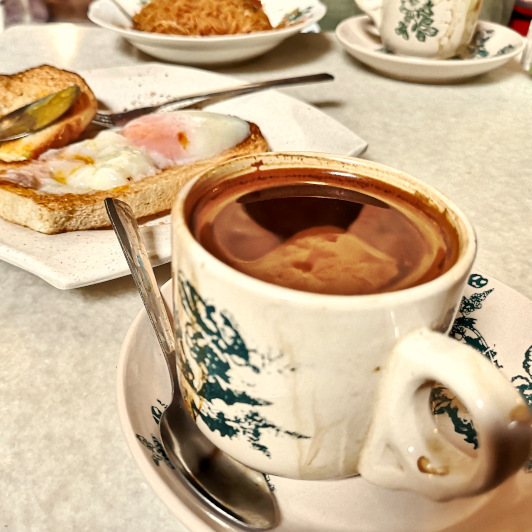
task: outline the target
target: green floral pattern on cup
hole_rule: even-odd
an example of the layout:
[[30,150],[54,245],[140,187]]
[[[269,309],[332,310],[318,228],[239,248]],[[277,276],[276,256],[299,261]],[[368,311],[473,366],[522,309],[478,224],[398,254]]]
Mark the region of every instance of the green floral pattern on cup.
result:
[[[239,436],[244,437],[253,448],[270,457],[270,452],[261,437],[266,432],[297,438],[308,438],[310,437],[277,426],[263,415],[264,408],[271,404],[269,401],[249,395],[246,391],[239,390],[239,383],[234,381],[235,374],[239,374],[239,380],[246,379],[245,375],[259,374],[268,371],[279,373],[295,371],[293,367],[288,366],[282,353],[275,355],[261,353],[249,347],[227,311],[220,310],[203,299],[194,286],[180,275],[178,280],[181,300],[186,318],[186,322],[182,327],[184,348],[190,353],[188,358],[181,353],[180,368],[182,374],[194,396],[186,398],[195,419],[200,418],[212,432],[219,432],[221,436],[231,438]],[[226,406],[237,407],[232,415],[215,405],[221,402]],[[199,370],[202,379],[194,379]]]
[[406,40],[409,40],[411,35],[421,42],[425,42],[428,37],[435,37],[438,33],[438,29],[433,26],[434,20],[433,2],[430,0],[423,2],[419,0],[402,0],[400,9],[399,10],[404,16],[395,30],[395,32]]
[[[457,340],[468,344],[480,352],[499,368],[503,368],[497,351],[487,341],[477,327],[475,313],[482,312],[483,305],[494,292],[495,288],[490,288],[488,279],[478,274],[472,274],[467,283],[477,291],[462,299],[459,312],[451,330],[450,335]],[[440,386],[435,386],[432,393],[432,408],[434,416],[441,416],[449,421],[456,435],[467,445],[477,448],[478,444],[477,434],[471,420],[461,404],[447,388]],[[511,376],[511,380],[532,409],[532,345],[523,354],[521,374]],[[249,438],[253,446],[260,448],[260,444],[257,438],[264,430],[275,430],[277,433],[305,439],[303,435],[280,429],[256,414],[249,417],[254,420],[241,430],[250,431]],[[158,431],[146,437],[136,433],[136,437],[149,452],[155,465],[165,464],[173,470],[173,466],[168,458],[160,441]],[[191,285],[182,280],[184,287],[192,298],[196,310],[192,314],[197,316],[199,309],[206,305]],[[150,409],[151,417],[158,427],[162,411],[166,408],[166,404],[157,399]],[[250,358],[255,358],[256,353],[251,352],[246,346],[242,353],[247,353],[247,366],[260,370],[261,365],[251,365]],[[532,458],[525,467],[525,472],[532,473]],[[225,420],[225,424],[230,427],[241,420]],[[251,403],[260,404],[268,404],[253,397]],[[282,366],[280,371],[293,371],[292,367]],[[215,311],[211,307],[211,318]],[[261,449],[267,455],[268,449]],[[276,364],[283,359],[279,356]],[[246,345],[237,341],[237,345]],[[237,331],[230,324],[231,329]]]

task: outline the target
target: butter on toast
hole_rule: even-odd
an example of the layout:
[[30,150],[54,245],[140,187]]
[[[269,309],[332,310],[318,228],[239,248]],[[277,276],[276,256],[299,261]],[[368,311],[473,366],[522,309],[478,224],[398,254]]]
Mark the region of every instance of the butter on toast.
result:
[[97,110],[98,102],[92,91],[82,77],[77,74],[48,65],[43,65],[10,75],[0,75],[0,117],[29,103],[72,85],[80,86],[81,94],[70,110],[57,121],[45,128],[26,137],[11,141],[0,143],[0,161],[11,162],[30,160],[35,158],[48,149],[62,147],[77,139],[86,128],[93,118]]

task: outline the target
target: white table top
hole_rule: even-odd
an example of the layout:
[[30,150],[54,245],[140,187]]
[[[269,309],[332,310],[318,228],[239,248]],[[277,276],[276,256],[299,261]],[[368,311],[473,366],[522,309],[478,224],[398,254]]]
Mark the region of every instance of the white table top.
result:
[[[34,275],[0,261],[0,527],[12,531],[103,530],[181,531],[185,530],[146,483],[130,455],[120,429],[115,398],[116,363],[123,337],[142,304],[129,277],[89,287],[66,291],[57,290]],[[515,61],[481,77],[452,85],[413,84],[390,79],[371,71],[346,54],[332,33],[298,35],[269,53],[246,64],[216,69],[220,73],[253,80],[325,71],[335,74],[335,83],[284,89],[287,93],[315,105],[368,141],[369,147],[363,157],[403,170],[437,187],[455,201],[470,217],[478,231],[479,247],[476,267],[532,298],[532,272],[530,228],[532,220],[532,143],[532,80]],[[90,25],[53,24],[13,27],[0,35],[0,73],[8,74],[45,63],[72,70],[129,65],[155,61],[118,38]],[[156,268],[160,284],[171,278],[169,265]]]

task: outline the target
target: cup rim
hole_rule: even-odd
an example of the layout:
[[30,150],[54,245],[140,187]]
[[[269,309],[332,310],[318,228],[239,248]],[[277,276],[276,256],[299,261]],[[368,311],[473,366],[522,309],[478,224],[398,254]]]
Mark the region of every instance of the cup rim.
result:
[[[337,307],[353,308],[358,302],[364,306],[375,304],[381,306],[383,302],[398,303],[402,298],[410,301],[424,298],[431,294],[435,294],[460,282],[468,275],[473,265],[477,250],[477,238],[473,225],[463,211],[448,197],[436,188],[413,176],[395,168],[375,162],[354,157],[314,151],[276,151],[241,156],[231,159],[197,175],[184,186],[175,198],[172,208],[172,232],[182,231],[182,244],[204,261],[208,260],[214,265],[221,278],[225,279],[230,275],[243,287],[269,297],[309,305],[322,305],[329,301]],[[266,161],[271,161],[277,167],[288,167],[293,166],[308,167],[311,160],[327,161],[333,164],[344,164],[350,166],[353,173],[358,169],[390,175],[397,179],[419,188],[439,205],[445,205],[445,215],[452,215],[452,222],[459,234],[460,247],[458,259],[448,270],[434,279],[416,286],[383,293],[346,295],[328,294],[309,292],[278,285],[252,277],[231,267],[207,251],[194,237],[185,220],[184,209],[190,191],[200,182],[215,178],[221,174],[227,176],[245,172],[246,168],[251,169],[261,163],[267,167]],[[324,166],[309,165],[319,168]]]

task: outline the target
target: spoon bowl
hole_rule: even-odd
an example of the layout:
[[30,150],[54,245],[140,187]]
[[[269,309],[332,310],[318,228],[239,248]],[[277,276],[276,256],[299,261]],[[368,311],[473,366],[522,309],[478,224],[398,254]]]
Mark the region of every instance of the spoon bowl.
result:
[[262,530],[273,528],[278,520],[275,499],[263,474],[244,466],[218,449],[204,436],[187,411],[179,389],[176,359],[176,348],[173,329],[141,236],[139,227],[131,209],[125,202],[108,197],[105,202],[108,214],[160,345],[168,367],[173,393],[173,399],[163,412],[159,422],[162,443],[165,453],[174,467],[176,473],[198,498],[220,517],[247,529]]

